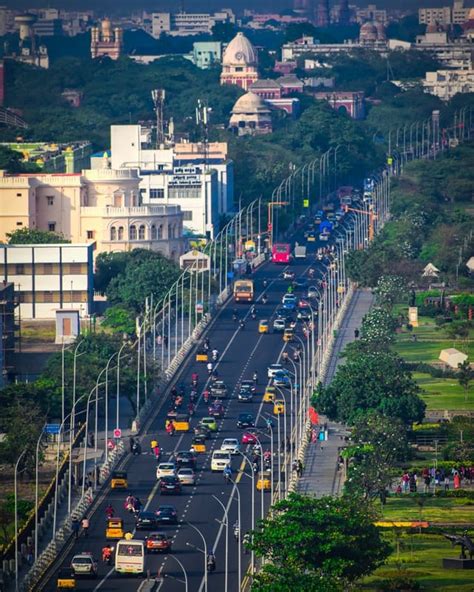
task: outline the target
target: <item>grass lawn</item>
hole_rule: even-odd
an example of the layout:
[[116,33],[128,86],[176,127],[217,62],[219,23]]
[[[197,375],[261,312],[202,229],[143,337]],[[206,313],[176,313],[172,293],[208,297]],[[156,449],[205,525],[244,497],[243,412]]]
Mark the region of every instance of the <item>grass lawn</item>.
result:
[[420,387],[425,391],[421,396],[430,410],[442,410],[446,409],[453,410],[474,410],[474,398],[473,393],[469,393],[467,400],[465,400],[465,392],[456,379],[449,379],[435,378],[427,374],[414,372],[413,375]]
[[423,520],[432,523],[465,523],[474,522],[474,501],[466,498],[458,498],[422,497],[424,504],[420,514],[420,508],[417,503],[417,498],[416,494],[407,494],[398,496],[390,496],[383,510],[383,515],[382,520],[404,521],[405,520]]
[[397,546],[397,538],[401,533],[389,532],[386,537],[394,547],[394,551],[385,565],[381,567],[371,576],[365,580],[361,587],[365,590],[377,591],[377,583],[387,579],[394,580],[400,569],[409,577],[415,580],[421,585],[422,589],[428,591],[435,590],[439,592],[472,592],[474,588],[474,570],[447,570],[442,568],[442,558],[458,557],[460,548],[452,548],[450,543],[440,535],[430,534],[401,534]]

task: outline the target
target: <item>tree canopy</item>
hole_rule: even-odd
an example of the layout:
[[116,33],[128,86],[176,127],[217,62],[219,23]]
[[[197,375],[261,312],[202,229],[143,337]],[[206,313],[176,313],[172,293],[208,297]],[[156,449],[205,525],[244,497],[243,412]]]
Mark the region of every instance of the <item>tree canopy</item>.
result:
[[369,509],[354,498],[343,497],[339,498],[325,497],[317,499],[292,493],[288,498],[275,504],[273,513],[261,522],[259,528],[253,533],[251,546],[257,555],[268,560],[255,577],[252,590],[256,592],[279,592],[334,591],[341,590],[361,577],[370,573],[385,560],[391,549],[381,537],[379,531],[373,524],[374,518]]
[[22,228],[6,234],[8,239],[8,243],[13,245],[18,244],[41,244],[64,243],[70,243],[71,241],[65,238],[62,234],[54,232],[28,228]]

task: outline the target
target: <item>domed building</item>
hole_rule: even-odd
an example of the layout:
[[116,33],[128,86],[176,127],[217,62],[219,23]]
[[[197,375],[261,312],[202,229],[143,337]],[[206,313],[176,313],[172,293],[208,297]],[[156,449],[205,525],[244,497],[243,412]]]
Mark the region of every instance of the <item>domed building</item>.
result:
[[370,22],[366,22],[361,26],[359,36],[359,42],[362,44],[371,44],[376,42],[378,38],[378,32],[376,26]]
[[221,84],[233,84],[239,86],[247,91],[252,83],[258,80],[258,72],[257,68],[258,62],[257,52],[253,46],[243,33],[239,32],[231,41],[228,45],[223,56],[222,63]]
[[248,92],[239,98],[234,105],[229,123],[229,129],[238,135],[254,135],[272,133],[272,127],[271,110],[260,97],[251,92]]

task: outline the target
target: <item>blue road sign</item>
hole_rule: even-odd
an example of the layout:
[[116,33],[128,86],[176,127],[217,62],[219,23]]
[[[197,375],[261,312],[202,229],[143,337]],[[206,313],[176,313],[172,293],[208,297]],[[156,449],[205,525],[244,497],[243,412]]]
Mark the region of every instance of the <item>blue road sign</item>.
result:
[[60,430],[60,424],[46,424],[44,431],[48,434],[59,434]]

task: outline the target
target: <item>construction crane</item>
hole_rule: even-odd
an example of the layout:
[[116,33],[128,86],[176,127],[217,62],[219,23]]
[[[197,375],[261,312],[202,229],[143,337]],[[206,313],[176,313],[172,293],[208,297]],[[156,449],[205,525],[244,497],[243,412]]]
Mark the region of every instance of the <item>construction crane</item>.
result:
[[349,207],[348,205],[344,205],[342,209],[346,212],[351,212],[360,213],[369,216],[369,235],[368,237],[370,242],[374,238],[375,230],[374,226],[375,221],[378,217],[374,210],[373,205],[369,205],[368,210],[362,210],[354,208]]

